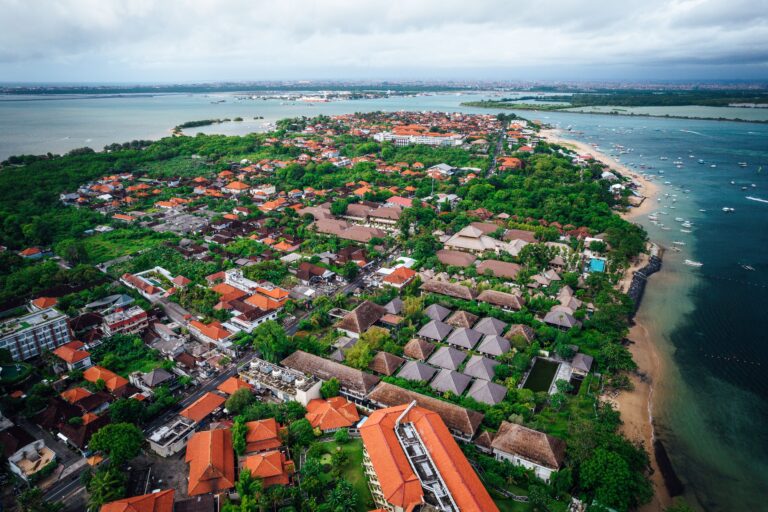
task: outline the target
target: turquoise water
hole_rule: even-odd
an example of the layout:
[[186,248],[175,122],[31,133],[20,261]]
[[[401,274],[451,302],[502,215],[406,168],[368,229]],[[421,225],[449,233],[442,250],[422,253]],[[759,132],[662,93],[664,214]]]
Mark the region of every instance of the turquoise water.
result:
[[[674,241],[682,242],[680,253],[667,252],[663,272],[652,277],[638,319],[651,330],[668,365],[664,379],[656,384],[655,414],[658,434],[668,448],[674,467],[686,485],[686,492],[708,510],[764,510],[768,472],[768,336],[761,323],[768,308],[768,204],[745,199],[749,195],[768,200],[768,125],[744,123],[577,114],[561,112],[519,112],[520,116],[574,129],[569,137],[596,144],[609,153],[618,144],[632,151],[620,156],[622,162],[656,177],[667,195],[658,204],[659,220],[668,230],[641,218],[652,239],[672,248]],[[14,101],[0,97],[0,158],[22,153],[62,152],[87,145],[98,149],[109,143],[165,136],[174,125],[185,121],[241,116],[247,121],[203,128],[198,131],[238,134],[264,129],[263,123],[290,116],[345,113],[376,110],[435,110],[489,113],[485,110],[461,108],[458,103],[483,97],[470,95],[442,95],[315,104],[283,104],[278,100],[236,101],[232,96],[168,95],[120,98]],[[704,263],[699,269],[684,265],[686,258]],[[683,228],[676,217],[691,221],[691,228]],[[736,210],[728,215],[720,210],[727,206]],[[223,98],[227,103],[210,103]],[[682,161],[680,169],[672,162]]]

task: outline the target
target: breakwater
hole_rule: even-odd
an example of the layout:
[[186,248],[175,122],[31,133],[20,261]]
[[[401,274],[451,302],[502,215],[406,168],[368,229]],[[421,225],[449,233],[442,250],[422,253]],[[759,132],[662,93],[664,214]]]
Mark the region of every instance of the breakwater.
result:
[[647,278],[661,269],[662,262],[661,255],[661,249],[653,243],[650,250],[651,254],[648,264],[635,272],[627,294],[633,301],[634,305],[632,317],[638,312],[647,283]]

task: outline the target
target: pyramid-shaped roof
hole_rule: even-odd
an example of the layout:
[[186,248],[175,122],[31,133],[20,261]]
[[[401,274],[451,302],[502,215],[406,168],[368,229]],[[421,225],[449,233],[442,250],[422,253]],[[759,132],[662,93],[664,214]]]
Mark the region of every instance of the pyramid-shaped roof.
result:
[[438,367],[452,370],[456,370],[466,358],[467,354],[462,351],[452,347],[447,347],[443,346],[436,351],[428,361],[431,364]]

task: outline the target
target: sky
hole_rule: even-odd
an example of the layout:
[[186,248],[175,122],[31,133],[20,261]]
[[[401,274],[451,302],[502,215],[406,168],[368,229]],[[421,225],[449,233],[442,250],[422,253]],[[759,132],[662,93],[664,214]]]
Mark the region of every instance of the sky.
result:
[[532,3],[506,0],[182,0],[0,0],[0,82],[93,82],[128,83],[321,79],[412,80],[613,80],[768,79],[768,0],[540,0]]

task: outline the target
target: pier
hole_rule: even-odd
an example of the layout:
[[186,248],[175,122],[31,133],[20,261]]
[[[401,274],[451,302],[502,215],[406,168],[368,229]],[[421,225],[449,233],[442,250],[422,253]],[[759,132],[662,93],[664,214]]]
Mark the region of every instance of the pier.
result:
[[633,300],[634,305],[632,317],[636,314],[640,306],[647,282],[648,277],[657,272],[661,269],[662,261],[662,250],[657,244],[651,244],[650,249],[650,256],[648,264],[638,270],[633,275],[633,279],[626,294]]

